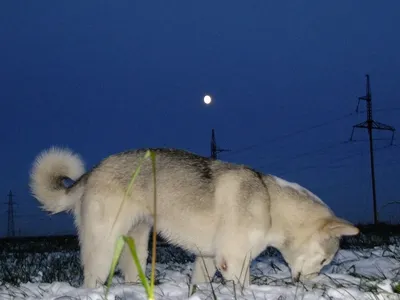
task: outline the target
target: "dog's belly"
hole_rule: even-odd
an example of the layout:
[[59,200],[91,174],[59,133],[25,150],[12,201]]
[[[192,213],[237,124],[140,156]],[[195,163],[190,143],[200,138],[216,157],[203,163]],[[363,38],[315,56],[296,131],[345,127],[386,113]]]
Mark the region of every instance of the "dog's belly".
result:
[[209,215],[196,216],[189,214],[180,214],[180,216],[163,216],[158,219],[157,230],[161,235],[164,238],[170,243],[176,245],[197,255],[208,256],[214,256],[214,239],[216,231],[216,219]]

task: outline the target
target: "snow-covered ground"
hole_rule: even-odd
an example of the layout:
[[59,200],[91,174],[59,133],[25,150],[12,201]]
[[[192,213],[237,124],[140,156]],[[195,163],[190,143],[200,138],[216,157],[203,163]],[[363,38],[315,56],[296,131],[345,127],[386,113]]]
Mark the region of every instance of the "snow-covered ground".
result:
[[[229,283],[223,285],[218,277],[213,283],[199,286],[193,295],[189,295],[189,283],[192,267],[192,261],[181,263],[176,262],[168,263],[162,260],[157,265],[157,274],[156,299],[214,299],[213,292],[217,299],[309,299],[400,299],[400,295],[395,292],[393,288],[400,280],[400,246],[395,246],[361,250],[340,250],[332,263],[324,268],[322,274],[310,282],[294,284],[290,281],[290,272],[280,255],[264,255],[253,261],[251,269],[252,285],[242,293],[239,288],[235,288]],[[104,288],[88,290],[79,287],[82,281],[81,270],[78,270],[77,261],[78,254],[58,253],[60,254],[40,254],[24,257],[25,264],[18,264],[11,254],[6,262],[2,261],[0,266],[3,278],[6,272],[31,273],[30,280],[24,283],[14,285],[4,282],[0,288],[0,299],[105,299]],[[146,299],[144,288],[139,285],[125,284],[120,284],[120,277],[116,276],[107,299]],[[50,284],[48,277],[51,272],[57,278],[70,274],[69,282],[53,279]],[[26,268],[26,270],[16,270],[19,268]],[[149,264],[147,272],[151,272]]]

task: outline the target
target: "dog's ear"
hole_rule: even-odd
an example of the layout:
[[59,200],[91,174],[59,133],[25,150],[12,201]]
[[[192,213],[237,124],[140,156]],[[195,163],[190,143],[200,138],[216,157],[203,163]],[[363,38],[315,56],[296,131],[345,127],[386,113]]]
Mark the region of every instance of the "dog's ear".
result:
[[339,237],[346,236],[351,236],[356,235],[359,233],[359,229],[347,221],[336,217],[332,217],[328,219],[327,219],[322,229],[324,232],[331,236]]

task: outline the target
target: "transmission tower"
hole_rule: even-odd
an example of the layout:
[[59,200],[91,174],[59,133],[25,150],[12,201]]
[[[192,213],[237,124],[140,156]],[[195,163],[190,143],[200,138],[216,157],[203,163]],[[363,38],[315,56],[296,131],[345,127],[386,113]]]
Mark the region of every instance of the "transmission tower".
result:
[[218,155],[218,153],[227,151],[231,151],[228,149],[222,149],[217,146],[215,135],[215,131],[216,130],[212,129],[211,144],[211,158],[213,159],[217,159]]
[[7,232],[8,237],[14,237],[15,235],[14,215],[14,209],[13,194],[11,190],[10,191],[8,195],[8,234]]
[[356,111],[358,111],[360,100],[365,100],[367,107],[367,120],[361,123],[354,125],[350,139],[351,141],[353,136],[355,128],[364,128],[368,129],[369,139],[370,160],[371,170],[372,189],[373,203],[374,222],[375,226],[378,222],[377,207],[376,195],[375,174],[374,163],[373,140],[372,133],[373,129],[378,130],[383,130],[392,131],[392,135],[391,144],[393,143],[395,128],[389,125],[384,124],[373,120],[372,113],[372,101],[369,76],[370,75],[366,74],[366,95],[358,98],[358,103]]

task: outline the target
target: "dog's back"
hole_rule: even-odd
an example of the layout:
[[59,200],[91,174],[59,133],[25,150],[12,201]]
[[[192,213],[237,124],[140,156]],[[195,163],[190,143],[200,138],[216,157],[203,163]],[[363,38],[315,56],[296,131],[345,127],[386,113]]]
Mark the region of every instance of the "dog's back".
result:
[[[260,205],[268,205],[268,196],[261,175],[249,168],[203,157],[182,150],[160,149],[152,149],[156,155],[157,212],[157,228],[166,239],[183,247],[195,253],[199,251],[206,255],[212,255],[214,235],[220,219],[225,212],[230,213],[233,207],[241,207],[242,215],[237,218],[246,218],[244,211],[260,214],[260,206],[250,201],[251,196],[259,193]],[[142,150],[128,151],[108,157],[92,170],[87,180],[86,189],[89,194],[92,190],[102,194],[119,192],[122,194],[127,188],[134,172],[138,166],[146,151]],[[152,162],[149,158],[142,162],[140,171],[134,182],[131,197],[126,201],[130,203],[123,213],[134,215],[144,218],[151,218],[153,211],[154,189]],[[265,215],[263,219],[267,220],[269,216]],[[266,210],[262,214],[269,214]]]

